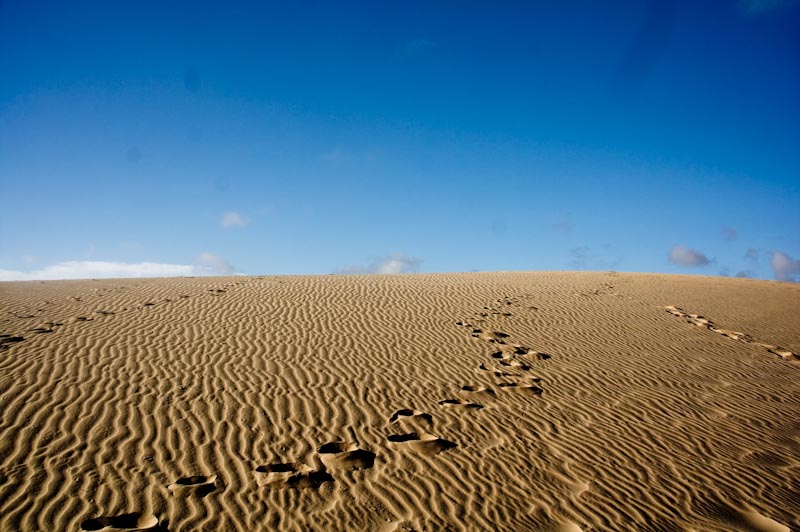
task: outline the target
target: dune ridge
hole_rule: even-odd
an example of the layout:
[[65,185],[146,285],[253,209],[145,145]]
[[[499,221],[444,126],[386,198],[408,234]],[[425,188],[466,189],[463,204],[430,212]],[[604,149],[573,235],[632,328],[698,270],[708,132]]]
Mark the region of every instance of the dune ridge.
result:
[[501,272],[464,274],[194,278],[0,283],[0,530],[529,530],[800,531],[800,310],[800,286],[766,281],[643,274],[556,272]]

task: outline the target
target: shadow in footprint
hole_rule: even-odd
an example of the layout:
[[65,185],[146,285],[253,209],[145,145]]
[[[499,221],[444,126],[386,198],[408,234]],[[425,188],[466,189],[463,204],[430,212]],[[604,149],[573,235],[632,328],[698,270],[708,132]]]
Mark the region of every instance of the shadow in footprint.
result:
[[0,335],[0,347],[6,347],[10,344],[16,343],[24,341],[24,337],[20,336]]
[[80,526],[81,530],[90,531],[94,531],[111,529],[116,530],[136,530],[167,531],[166,523],[160,524],[158,519],[155,515],[146,513],[134,512],[115,516],[107,516],[90,519],[82,522]]
[[258,466],[255,471],[260,474],[258,480],[259,484],[265,487],[274,488],[287,488],[302,489],[307,488],[318,489],[323,483],[330,482],[334,482],[334,478],[326,471],[316,470],[303,463],[276,463],[266,465]]
[[495,391],[487,387],[470,385],[465,385],[460,388],[459,392],[467,394],[484,395],[492,397],[496,395]]
[[479,370],[492,372],[495,376],[502,377],[511,376],[511,374],[507,373],[495,368],[491,368],[486,365],[487,364],[482,363],[478,366]]
[[202,475],[197,475],[178,479],[175,483],[169,485],[168,488],[172,493],[183,492],[190,493],[200,498],[203,498],[217,489],[217,475],[206,476]]
[[456,443],[435,436],[427,433],[410,432],[412,433],[391,435],[387,438],[389,442],[404,445],[419,453],[429,455],[435,455],[453,448],[457,447]]
[[439,405],[445,407],[456,407],[468,409],[475,409],[475,410],[483,408],[482,404],[456,399],[446,399],[438,402]]
[[532,384],[522,383],[501,383],[497,385],[504,390],[526,392],[531,393],[536,395],[540,395],[543,393],[543,389],[537,386]]
[[432,423],[433,419],[431,415],[422,411],[405,408],[396,411],[389,419],[390,424],[394,423],[400,420],[419,420],[428,424]]
[[350,471],[368,469],[373,467],[376,455],[372,452],[359,448],[355,443],[349,442],[336,441],[324,444],[317,449],[320,458],[325,467],[335,470]]

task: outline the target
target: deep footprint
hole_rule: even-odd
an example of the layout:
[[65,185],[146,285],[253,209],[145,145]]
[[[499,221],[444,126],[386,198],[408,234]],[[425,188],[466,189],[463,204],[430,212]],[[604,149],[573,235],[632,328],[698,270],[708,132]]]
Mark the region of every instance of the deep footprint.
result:
[[256,467],[255,471],[260,474],[258,480],[260,485],[271,488],[286,488],[303,489],[307,488],[318,489],[323,483],[330,482],[334,482],[333,477],[325,471],[320,470],[316,470],[303,463],[276,463]]
[[209,494],[217,489],[216,483],[217,479],[216,475],[205,476],[203,475],[194,475],[196,476],[184,477],[179,479],[167,487],[172,493],[183,492],[190,493],[198,497],[202,498]]
[[470,385],[465,385],[460,388],[459,392],[462,393],[468,394],[483,395],[494,396],[496,395],[495,391],[487,387]]
[[456,443],[435,436],[427,433],[410,432],[410,433],[393,435],[388,436],[388,441],[392,443],[401,444],[408,447],[417,452],[431,456],[457,447]]
[[127,514],[123,514],[116,516],[108,516],[95,518],[87,520],[81,523],[81,530],[91,531],[104,530],[147,530],[155,528],[159,525],[159,520],[155,515],[144,513],[135,512]]
[[338,441],[324,444],[316,450],[326,468],[344,471],[348,471],[368,469],[373,467],[376,456],[375,453],[359,448],[355,443]]
[[468,409],[475,409],[475,410],[483,408],[483,405],[477,403],[456,399],[446,399],[438,402],[439,405],[445,407],[458,407]]
[[501,383],[497,385],[504,390],[526,392],[531,393],[537,395],[541,395],[544,390],[536,385],[527,383]]
[[396,411],[389,419],[390,424],[394,423],[400,420],[418,420],[423,421],[428,424],[431,424],[433,420],[431,415],[421,411],[405,408]]

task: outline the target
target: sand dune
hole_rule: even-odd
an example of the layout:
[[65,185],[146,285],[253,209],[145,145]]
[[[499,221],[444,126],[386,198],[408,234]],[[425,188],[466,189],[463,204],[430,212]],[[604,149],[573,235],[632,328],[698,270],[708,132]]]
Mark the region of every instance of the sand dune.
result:
[[800,529],[800,285],[738,279],[634,274],[542,272],[372,276],[252,277],[0,283],[0,530],[303,530],[416,531],[462,530],[559,531],[620,530],[708,532],[722,530],[767,532]]

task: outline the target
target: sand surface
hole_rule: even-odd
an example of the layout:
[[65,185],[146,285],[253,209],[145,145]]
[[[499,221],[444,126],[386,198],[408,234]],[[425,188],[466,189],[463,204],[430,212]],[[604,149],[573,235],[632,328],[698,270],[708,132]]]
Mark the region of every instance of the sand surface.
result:
[[296,530],[721,531],[800,531],[800,313],[800,285],[739,279],[635,274],[534,272],[377,276],[248,277],[0,283],[0,501],[0,530]]

